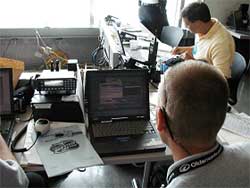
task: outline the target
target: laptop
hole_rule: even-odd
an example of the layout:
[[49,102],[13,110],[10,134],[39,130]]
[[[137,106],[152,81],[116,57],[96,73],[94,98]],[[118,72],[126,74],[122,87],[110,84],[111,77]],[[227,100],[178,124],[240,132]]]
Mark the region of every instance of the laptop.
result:
[[12,73],[12,69],[10,68],[0,68],[0,130],[1,134],[9,146],[13,132],[15,123],[15,117],[13,107],[13,88]]
[[150,120],[149,99],[148,74],[147,70],[139,69],[128,70],[127,68],[123,70],[112,70],[92,71],[88,71],[86,77],[86,85],[88,104],[88,128],[92,145],[100,156],[110,156],[148,152],[164,151],[166,147],[162,142]]

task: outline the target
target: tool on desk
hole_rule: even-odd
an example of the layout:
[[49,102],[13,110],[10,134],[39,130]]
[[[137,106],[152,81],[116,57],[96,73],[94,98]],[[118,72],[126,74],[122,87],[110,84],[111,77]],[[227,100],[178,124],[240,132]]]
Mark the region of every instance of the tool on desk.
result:
[[135,69],[133,70],[114,70],[92,71],[87,71],[86,90],[88,91],[87,95],[88,105],[88,124],[91,141],[98,154],[104,156],[127,154],[133,154],[146,152],[165,151],[165,146],[161,141],[157,133],[153,124],[151,124],[149,112],[149,87],[148,89],[149,79],[148,70],[142,69]]
[[46,136],[45,142],[50,142],[54,140],[56,140],[60,138],[68,137],[72,137],[76,135],[83,134],[83,132],[81,131],[64,130],[61,131],[56,133],[51,134],[49,133],[43,136],[44,139]]

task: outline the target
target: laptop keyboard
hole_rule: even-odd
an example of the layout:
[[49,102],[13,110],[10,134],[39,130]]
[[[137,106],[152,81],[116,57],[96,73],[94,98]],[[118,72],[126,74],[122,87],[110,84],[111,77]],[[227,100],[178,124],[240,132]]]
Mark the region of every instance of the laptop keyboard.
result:
[[143,120],[139,121],[123,121],[108,123],[99,123],[93,124],[93,131],[94,137],[98,137],[117,136],[136,135],[141,134],[145,134],[155,133],[155,131],[150,122],[146,122]]
[[0,131],[3,138],[7,144],[8,145],[10,144],[14,130],[14,127],[15,123],[14,119],[12,120],[1,120],[1,122]]

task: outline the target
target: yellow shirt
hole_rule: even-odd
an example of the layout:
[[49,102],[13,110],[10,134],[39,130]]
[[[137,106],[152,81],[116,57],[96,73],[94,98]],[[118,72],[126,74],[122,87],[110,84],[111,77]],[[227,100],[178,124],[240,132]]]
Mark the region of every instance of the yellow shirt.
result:
[[224,75],[227,79],[231,77],[231,64],[232,66],[235,50],[235,46],[234,41],[231,35],[221,23],[217,20],[213,18],[212,20],[216,22],[214,24],[211,28],[208,32],[208,33],[200,37],[197,44],[195,46],[193,51],[194,53],[193,55],[195,59],[197,59],[204,60],[218,68]]

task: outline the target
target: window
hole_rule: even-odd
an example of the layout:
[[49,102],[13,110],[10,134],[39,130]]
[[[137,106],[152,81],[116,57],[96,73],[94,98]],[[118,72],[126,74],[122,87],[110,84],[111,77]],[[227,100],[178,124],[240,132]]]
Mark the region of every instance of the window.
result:
[[138,0],[95,0],[94,7],[94,15],[96,23],[97,24],[99,24],[100,20],[105,17],[105,16],[110,15],[120,18],[123,22],[132,24],[134,23],[138,23],[139,19],[138,14],[139,5],[138,7]]
[[41,1],[27,0],[22,1],[18,0],[5,0],[1,1],[0,22],[0,28],[42,28],[46,27],[57,28],[63,28],[90,27],[90,0],[45,0]]
[[[124,22],[133,24],[139,22],[138,11],[139,8],[138,3],[139,0],[69,0],[45,0],[41,1],[27,0],[19,1],[21,0],[4,0],[1,2],[0,21],[0,28],[46,28],[44,27],[53,28],[84,28],[92,26],[97,26],[98,28],[101,19],[108,15],[112,15],[119,18]],[[179,25],[179,14],[182,7],[186,2],[195,1],[193,0],[167,0],[167,12],[170,25]]]

